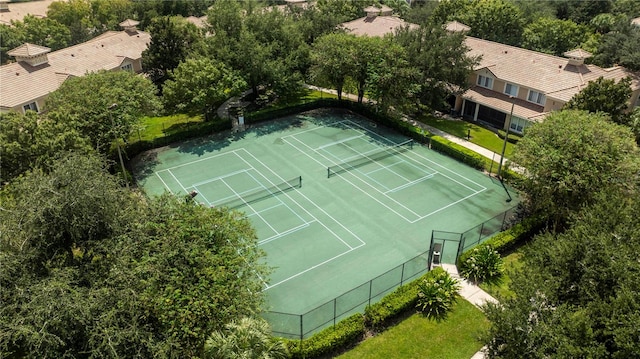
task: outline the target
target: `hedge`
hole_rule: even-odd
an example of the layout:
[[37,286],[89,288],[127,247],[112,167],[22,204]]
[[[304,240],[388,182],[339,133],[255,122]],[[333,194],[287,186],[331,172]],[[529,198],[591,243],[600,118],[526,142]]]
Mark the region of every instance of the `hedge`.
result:
[[485,162],[484,157],[470,150],[465,147],[450,141],[440,136],[431,136],[431,149],[447,155],[456,159],[472,167],[480,170],[484,170]]
[[303,340],[297,340],[281,339],[287,347],[292,358],[313,358],[331,354],[344,349],[360,341],[363,337],[365,333],[365,327],[364,318],[361,313],[357,313],[341,321],[334,326],[327,328],[307,339]]
[[368,327],[372,329],[377,330],[384,328],[390,321],[399,315],[416,306],[418,293],[418,284],[424,277],[424,276],[418,280],[413,281],[396,289],[396,290],[382,298],[379,302],[373,304],[366,307],[364,312],[365,322]]
[[[509,134],[507,141],[514,144],[517,144],[522,137],[522,135],[514,133],[510,131]],[[504,130],[498,130],[497,135],[498,133],[499,138],[504,139],[506,135],[506,131]]]

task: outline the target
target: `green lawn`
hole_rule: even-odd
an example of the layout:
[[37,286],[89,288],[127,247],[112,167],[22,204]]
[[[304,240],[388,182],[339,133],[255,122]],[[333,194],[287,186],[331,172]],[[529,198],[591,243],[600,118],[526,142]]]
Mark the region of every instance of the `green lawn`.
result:
[[[470,142],[488,149],[498,154],[502,152],[504,140],[500,138],[493,132],[481,126],[460,120],[450,120],[438,118],[430,115],[419,118],[420,121],[448,133],[461,138],[467,138],[467,134],[470,133]],[[505,152],[505,157],[510,157],[514,148],[514,144],[508,142]]]
[[177,114],[177,115],[154,117],[144,117],[140,122],[139,130],[134,130],[130,138],[131,141],[148,141],[174,133],[185,129],[185,128],[204,121],[203,116],[199,115],[195,116],[191,116],[184,114]]
[[364,341],[351,350],[338,357],[343,359],[362,358],[411,358],[448,359],[469,358],[480,349],[484,344],[478,340],[481,331],[488,329],[489,324],[482,312],[464,299],[459,299],[446,320],[438,322],[426,318],[420,314],[415,314],[380,334]]
[[499,282],[491,284],[486,283],[482,283],[478,286],[495,298],[506,298],[514,296],[514,294],[509,287],[512,281],[509,274],[513,271],[523,267],[522,255],[523,255],[521,251],[516,251],[504,257],[504,264],[505,272]]

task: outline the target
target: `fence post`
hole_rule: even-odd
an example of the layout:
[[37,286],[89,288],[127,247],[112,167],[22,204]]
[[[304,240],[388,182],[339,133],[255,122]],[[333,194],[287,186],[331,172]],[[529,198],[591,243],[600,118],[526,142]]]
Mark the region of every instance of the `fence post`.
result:
[[370,284],[369,293],[368,305],[370,306],[371,302],[372,286],[372,280],[370,280],[369,283]]
[[482,236],[484,228],[484,224],[487,222],[483,222],[481,225],[481,227],[479,233],[478,243],[482,240]]
[[464,233],[461,233],[460,236],[459,244],[457,254],[455,260],[456,264],[459,257],[462,253],[464,246],[465,237],[464,239]]
[[507,217],[507,213],[511,211],[510,210],[506,210],[504,213],[503,221],[502,222],[501,231],[503,231],[507,228],[505,228],[505,224]]
[[303,314],[301,314],[300,317],[300,337],[301,341],[302,341],[304,337],[303,326]]
[[401,278],[400,285],[401,287],[403,284],[403,280],[404,272],[405,264],[406,262],[402,264]]
[[334,307],[333,324],[335,328],[336,323],[336,319],[337,303],[336,305],[337,301],[337,297],[335,298],[334,299]]

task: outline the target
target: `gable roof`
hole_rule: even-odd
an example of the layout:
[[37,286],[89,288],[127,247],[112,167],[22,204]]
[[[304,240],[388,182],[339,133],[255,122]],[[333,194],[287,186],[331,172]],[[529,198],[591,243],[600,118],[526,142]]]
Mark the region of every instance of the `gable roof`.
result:
[[150,34],[139,31],[135,33],[123,31],[109,31],[87,42],[53,52],[48,54],[48,63],[35,66],[22,62],[18,62],[0,66],[0,108],[12,108],[47,95],[58,88],[64,80],[71,76],[82,76],[90,72],[117,69],[127,59],[134,60],[139,59],[150,41]]
[[492,73],[499,79],[531,88],[544,93],[548,96],[563,101],[567,101],[585,87],[589,81],[595,80],[600,77],[617,81],[628,76],[632,78],[632,86],[634,90],[640,88],[640,78],[638,73],[634,73],[618,66],[606,69],[593,65],[570,65],[568,59],[472,37],[466,37],[465,44],[470,48],[469,55],[474,56],[482,56],[480,63],[474,70],[485,68],[490,68]]

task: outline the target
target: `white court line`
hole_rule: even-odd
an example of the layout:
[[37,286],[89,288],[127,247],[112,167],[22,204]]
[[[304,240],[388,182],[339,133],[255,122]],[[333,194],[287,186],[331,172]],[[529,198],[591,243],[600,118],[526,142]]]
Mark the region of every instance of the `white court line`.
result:
[[319,150],[346,142],[356,139],[364,137],[364,134],[360,134],[360,135],[351,137],[336,141],[326,144],[323,145],[315,149],[316,151]]
[[[300,219],[303,223],[307,221],[299,216],[297,212],[292,209],[278,197],[278,194],[284,194],[284,192],[279,193],[275,193],[275,194],[270,191],[269,191],[274,198],[275,198],[291,212]],[[249,175],[253,180],[261,185],[263,189],[267,189],[264,185],[260,184],[262,183],[252,175],[249,172]],[[252,167],[256,172],[257,173],[261,176],[266,179],[266,177],[261,174],[258,170]],[[246,163],[249,165],[251,164]],[[277,230],[276,233],[278,233]]]
[[231,151],[225,152],[210,156],[202,158],[182,164],[171,167],[158,171],[158,172],[175,169],[181,167],[186,166],[203,161],[204,161],[218,157],[223,156],[234,153],[238,150],[233,150]]
[[362,244],[333,257],[313,266],[305,270],[287,278],[280,281],[272,285],[265,288],[265,290],[272,288],[290,280],[308,272],[321,266],[332,261],[361,247],[365,245],[365,243]]
[[247,172],[252,169],[243,169],[241,170],[235,171],[224,175],[213,178],[211,178],[207,180],[193,184],[192,186],[198,186],[213,182],[222,179],[227,178],[238,174]]
[[[341,178],[366,195],[381,205],[405,220],[410,223],[414,223],[415,221],[410,220],[398,212],[393,208],[380,201],[380,200],[367,191],[351,182],[344,176],[338,174]],[[383,195],[379,190],[374,187],[369,183],[363,179],[356,176],[353,176],[371,188],[378,193],[382,194],[383,196],[396,203],[397,206],[403,208],[417,217],[419,217],[419,215],[394,199]],[[291,143],[292,142],[284,141],[296,149],[321,165],[326,167],[323,163],[319,161],[307,152],[300,149]],[[314,150],[301,141],[294,137],[291,137],[295,140],[311,150]],[[329,161],[332,160],[318,152],[314,152],[318,155],[324,158]]]
[[262,245],[270,242],[277,239],[285,236],[289,234],[300,230],[300,229],[309,227],[311,223],[315,222],[317,221],[311,221],[289,229],[283,232],[258,242],[258,245]]
[[[272,232],[278,233],[278,231],[273,228],[269,223],[269,222],[264,219],[250,204],[243,200],[243,201],[247,207],[249,207],[258,217],[264,221],[266,225],[274,231]],[[230,186],[226,183],[227,182],[223,179],[220,180],[232,191],[239,197],[241,196]]]
[[173,192],[162,178],[157,171],[156,173],[155,171],[156,176],[158,177],[165,187],[173,196],[174,193]]
[[170,170],[167,170],[170,174],[180,186],[184,191],[187,195],[189,193],[186,189],[182,184],[175,176]]
[[402,185],[392,189],[384,193],[392,193],[412,186],[416,184],[432,178],[434,177],[434,174],[429,174],[431,175],[428,175],[410,182],[406,183]]
[[204,193],[199,190],[197,186],[193,185],[195,186],[190,186],[193,187],[195,191],[196,190],[199,196],[200,196],[206,201],[207,205],[207,206],[211,207],[211,202],[205,197]]
[[[313,204],[322,212],[327,216],[337,223],[357,239],[363,244],[366,244],[366,242],[362,241],[358,236],[326,212],[325,210],[318,206],[306,196],[300,192],[297,192],[308,201]],[[350,245],[343,241],[341,237],[336,234],[321,221],[320,221],[286,193],[285,194],[290,200],[295,203],[312,217],[320,223],[331,233],[338,239],[345,244],[348,248],[353,249]],[[249,152],[245,150],[246,153],[263,166],[268,169],[276,176],[282,179],[280,176],[258,159]],[[273,184],[272,182],[265,178],[265,179]],[[246,162],[243,158],[242,160]]]

